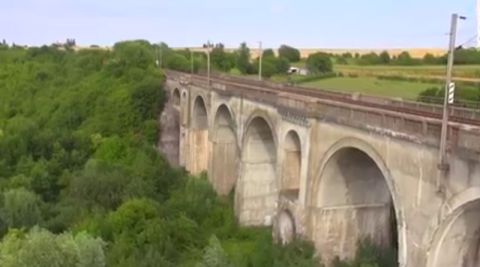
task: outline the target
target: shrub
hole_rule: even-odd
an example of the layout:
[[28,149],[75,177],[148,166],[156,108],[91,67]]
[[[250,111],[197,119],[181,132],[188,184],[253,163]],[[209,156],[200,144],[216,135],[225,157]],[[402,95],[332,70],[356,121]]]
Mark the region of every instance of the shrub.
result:
[[310,73],[314,74],[331,72],[333,68],[333,64],[331,60],[329,55],[325,53],[320,52],[318,53],[312,54],[307,58],[306,65]]
[[45,230],[38,228],[34,228],[26,233],[16,230],[11,230],[0,244],[0,265],[3,267],[29,267],[33,266],[40,267],[65,266],[88,267],[105,267],[105,258],[103,250],[104,246],[104,242],[98,238],[93,238],[85,233],[80,233],[74,236],[68,232],[60,235],[55,235]]

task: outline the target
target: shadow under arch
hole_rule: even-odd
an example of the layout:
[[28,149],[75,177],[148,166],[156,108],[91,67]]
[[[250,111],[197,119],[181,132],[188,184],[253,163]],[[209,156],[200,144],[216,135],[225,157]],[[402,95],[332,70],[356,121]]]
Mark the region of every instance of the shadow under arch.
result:
[[296,130],[290,128],[283,139],[284,141],[282,145],[283,149],[283,157],[281,167],[282,165],[282,175],[280,193],[284,196],[293,201],[297,200],[299,196],[300,182],[301,171],[302,161],[302,146],[301,142],[300,137]]
[[276,150],[277,146],[275,131],[267,117],[255,112],[247,121],[242,143],[240,177],[236,187],[235,198],[235,205],[237,215],[241,224],[246,225],[271,225],[276,209],[276,204],[278,197],[276,164],[277,162],[277,154]]
[[190,146],[190,156],[189,165],[187,169],[194,174],[198,174],[208,169],[209,150],[208,145],[208,133],[209,123],[207,107],[205,102],[202,96],[199,95],[195,97],[193,106],[191,123],[190,128],[190,138],[189,142]]
[[211,137],[212,141],[212,163],[211,168],[212,170],[211,177],[214,187],[219,195],[228,195],[233,188],[236,182],[238,174],[238,167],[239,151],[237,143],[236,128],[234,118],[230,110],[226,104],[222,104],[217,107],[213,124]]
[[308,216],[308,225],[317,249],[321,252],[323,260],[330,261],[337,255],[341,259],[351,259],[355,254],[359,240],[368,238],[378,245],[391,248],[397,250],[399,266],[403,266],[406,261],[406,234],[404,224],[403,209],[397,195],[392,177],[384,161],[380,155],[371,145],[357,138],[345,138],[338,141],[330,147],[323,157],[322,162],[313,179],[308,183],[309,187],[307,194]]
[[178,106],[180,105],[180,90],[177,88],[175,88],[172,93],[172,95],[173,105]]

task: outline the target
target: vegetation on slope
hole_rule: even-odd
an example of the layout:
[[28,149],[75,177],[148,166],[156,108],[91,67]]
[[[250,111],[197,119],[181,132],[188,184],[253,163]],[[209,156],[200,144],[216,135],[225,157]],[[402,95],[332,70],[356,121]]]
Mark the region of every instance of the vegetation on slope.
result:
[[[317,262],[311,246],[299,241],[285,248],[273,244],[270,229],[241,229],[236,223],[230,198],[222,199],[217,196],[205,178],[192,178],[181,170],[172,169],[156,151],[155,144],[159,131],[156,120],[165,99],[162,84],[164,77],[154,65],[155,47],[143,41],[117,43],[112,51],[96,50],[73,51],[45,46],[40,48],[0,47],[0,237],[0,266],[146,266],[316,266]],[[183,54],[165,54],[165,61],[183,67],[175,58]]]

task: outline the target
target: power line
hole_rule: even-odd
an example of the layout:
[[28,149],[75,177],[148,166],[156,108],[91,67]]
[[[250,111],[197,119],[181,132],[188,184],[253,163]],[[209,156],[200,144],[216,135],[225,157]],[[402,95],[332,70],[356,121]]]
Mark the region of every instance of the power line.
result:
[[462,43],[456,47],[462,47],[472,42],[477,40],[477,36],[478,36],[477,34],[475,35],[463,43]]

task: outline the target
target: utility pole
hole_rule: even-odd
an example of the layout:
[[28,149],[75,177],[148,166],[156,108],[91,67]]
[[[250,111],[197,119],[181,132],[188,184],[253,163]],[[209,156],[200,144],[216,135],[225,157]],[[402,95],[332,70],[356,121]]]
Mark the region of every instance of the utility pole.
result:
[[260,40],[259,45],[259,67],[258,78],[261,82],[262,78],[262,64],[263,52],[262,47],[262,43]]
[[457,25],[459,18],[463,20],[466,18],[457,14],[452,14],[451,21],[450,38],[449,47],[447,68],[444,99],[443,114],[441,133],[438,168],[441,170],[444,175],[448,172],[449,166],[447,156],[447,148],[448,130],[449,108],[449,103],[448,99],[449,93],[449,88],[452,81],[452,74],[454,59],[456,37]]

